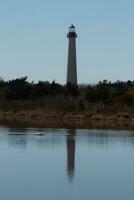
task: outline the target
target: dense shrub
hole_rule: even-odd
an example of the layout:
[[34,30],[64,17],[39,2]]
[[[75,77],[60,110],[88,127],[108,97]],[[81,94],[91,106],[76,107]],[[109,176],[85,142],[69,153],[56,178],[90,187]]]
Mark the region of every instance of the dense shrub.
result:
[[[59,84],[54,81],[51,83],[47,81],[40,81],[37,83],[27,81],[27,77],[23,77],[17,79],[6,81],[0,79],[0,109],[8,109],[14,106],[14,108],[19,109],[21,106],[25,108],[33,108],[42,107],[42,109],[51,109],[67,111],[83,111],[89,109],[90,104],[90,110],[95,107],[97,111],[98,105],[101,105],[98,110],[104,111],[105,107],[109,106],[109,110],[116,110],[117,107],[127,106],[128,107],[133,107],[134,103],[134,81],[130,81],[125,82],[121,81],[117,81],[113,83],[106,81],[108,80],[101,81],[97,84],[91,85],[78,85],[78,86],[70,84],[64,85]],[[15,103],[10,104],[14,101]]]

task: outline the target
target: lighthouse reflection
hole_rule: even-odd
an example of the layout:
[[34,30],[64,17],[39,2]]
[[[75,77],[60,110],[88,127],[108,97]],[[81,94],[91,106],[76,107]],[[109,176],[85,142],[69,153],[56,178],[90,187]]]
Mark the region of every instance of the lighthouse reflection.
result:
[[74,129],[70,129],[72,130],[68,130],[68,135],[66,136],[67,150],[67,172],[68,176],[70,179],[71,180],[72,180],[74,176],[75,166],[75,138],[76,130]]
[[52,129],[51,132],[52,134],[45,134],[45,132],[44,131],[44,136],[33,136],[33,130],[31,134],[28,129],[26,130],[21,129],[17,129],[13,128],[14,129],[9,129],[8,139],[8,143],[9,145],[18,149],[19,148],[27,150],[30,147],[28,146],[36,148],[34,147],[36,146],[39,150],[39,148],[43,148],[47,149],[51,146],[52,147],[57,146],[63,142],[63,138],[65,139],[66,157],[66,165],[67,175],[70,181],[73,180],[75,169],[75,159],[76,135],[76,129],[71,129],[67,130],[67,134],[59,135],[59,134],[58,130],[56,135],[52,133]]

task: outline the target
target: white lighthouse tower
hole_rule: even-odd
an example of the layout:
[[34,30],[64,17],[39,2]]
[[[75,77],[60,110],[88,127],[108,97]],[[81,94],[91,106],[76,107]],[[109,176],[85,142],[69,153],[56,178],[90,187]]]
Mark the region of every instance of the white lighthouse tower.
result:
[[75,31],[75,26],[71,25],[69,28],[69,34],[68,32],[67,36],[69,40],[68,55],[67,71],[67,83],[71,83],[72,84],[77,85],[77,67],[76,52],[76,41],[77,35]]

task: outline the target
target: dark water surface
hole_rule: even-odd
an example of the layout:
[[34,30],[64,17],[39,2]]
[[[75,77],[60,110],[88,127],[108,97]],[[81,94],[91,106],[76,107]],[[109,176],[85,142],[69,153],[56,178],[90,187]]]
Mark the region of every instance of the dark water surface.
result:
[[[63,129],[17,129],[1,127],[0,130],[0,199],[3,200],[91,200],[134,200],[134,131],[99,130],[69,129],[71,130]],[[33,135],[37,132],[45,134],[41,136]]]

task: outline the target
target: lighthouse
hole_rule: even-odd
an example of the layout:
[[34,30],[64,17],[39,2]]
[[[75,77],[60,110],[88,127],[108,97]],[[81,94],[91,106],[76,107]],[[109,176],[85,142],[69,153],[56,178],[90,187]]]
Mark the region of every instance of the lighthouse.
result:
[[75,27],[73,24],[69,27],[69,31],[67,35],[69,43],[68,41],[68,54],[67,69],[67,83],[71,83],[72,84],[77,85],[77,67],[76,52],[76,43],[77,33],[75,31]]

